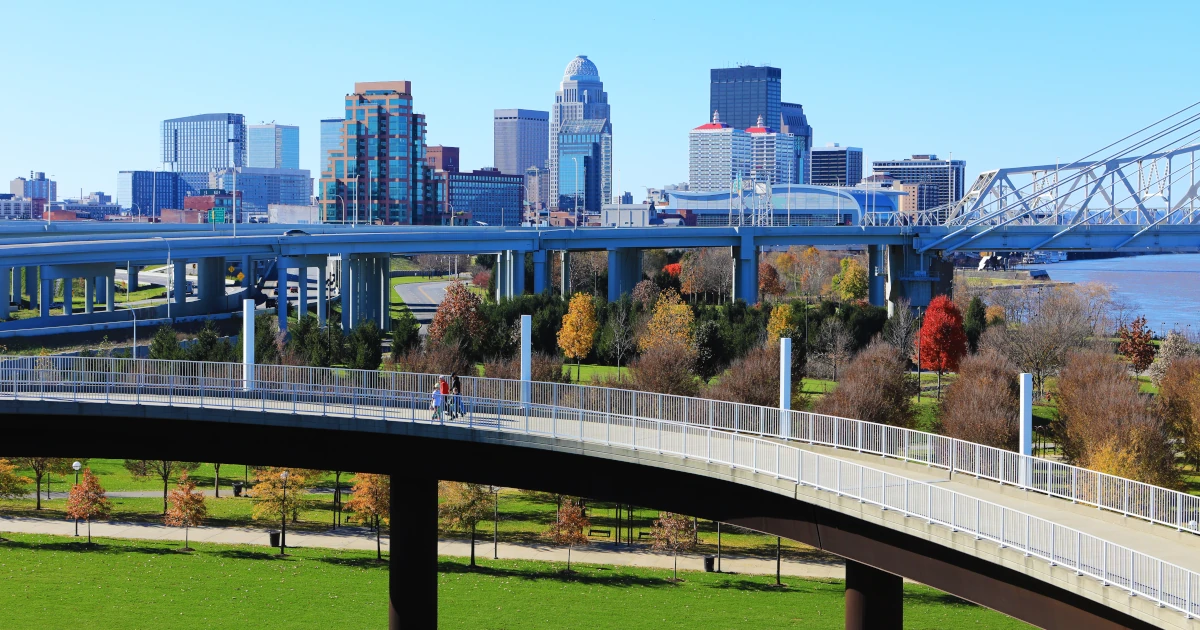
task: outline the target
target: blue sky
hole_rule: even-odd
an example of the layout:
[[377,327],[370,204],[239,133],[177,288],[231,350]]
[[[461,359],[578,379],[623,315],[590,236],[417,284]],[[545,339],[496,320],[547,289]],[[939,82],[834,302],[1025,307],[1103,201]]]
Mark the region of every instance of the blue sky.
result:
[[0,48],[7,88],[0,102],[0,182],[37,170],[56,175],[60,197],[93,190],[116,191],[117,170],[155,167],[161,119],[210,112],[244,113],[249,123],[272,121],[301,125],[301,166],[317,173],[319,119],[340,115],[342,97],[359,80],[412,80],[416,108],[427,115],[430,143],[461,146],[463,168],[476,168],[492,164],[492,109],[506,107],[548,109],[565,65],[579,53],[596,62],[612,105],[617,183],[640,199],[642,188],[687,180],[687,131],[708,119],[708,69],[744,63],[773,65],[783,70],[783,99],[804,104],[818,146],[833,142],[863,147],[868,159],[891,159],[928,152],[967,160],[968,179],[988,168],[1074,159],[1195,100],[1195,48],[1200,2],[1056,2],[757,2],[460,3],[411,1],[368,3],[268,2],[23,2],[6,6]]

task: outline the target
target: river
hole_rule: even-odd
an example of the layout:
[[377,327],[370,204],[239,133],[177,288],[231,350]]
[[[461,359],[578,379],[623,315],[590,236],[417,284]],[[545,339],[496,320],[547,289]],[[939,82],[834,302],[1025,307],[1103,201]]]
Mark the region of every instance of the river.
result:
[[1078,283],[1097,282],[1111,286],[1116,297],[1122,298],[1135,305],[1135,312],[1146,316],[1148,325],[1156,332],[1177,327],[1194,333],[1200,330],[1200,254],[1164,254],[1120,258],[1070,261],[1052,264],[1026,265],[1021,268],[1045,269],[1054,281]]

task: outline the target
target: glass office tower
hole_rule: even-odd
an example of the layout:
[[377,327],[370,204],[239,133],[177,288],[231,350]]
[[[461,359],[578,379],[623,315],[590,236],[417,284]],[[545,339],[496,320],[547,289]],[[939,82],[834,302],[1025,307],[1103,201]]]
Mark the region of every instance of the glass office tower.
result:
[[572,211],[577,207],[581,212],[599,213],[608,193],[605,187],[605,173],[611,173],[611,137],[606,120],[578,120],[563,124],[557,138],[559,161],[556,204],[561,211]]
[[207,188],[209,172],[217,169],[246,166],[246,128],[243,114],[215,113],[165,120],[161,124],[162,137],[161,154],[164,170],[178,173],[188,190],[196,191]]
[[342,125],[344,121],[341,117],[334,119],[322,119],[320,122],[320,149],[319,172],[323,172],[331,168],[331,154],[340,150],[342,145],[341,141]]
[[256,168],[299,169],[299,127],[290,125],[281,125],[273,124],[251,125],[247,127],[248,162],[247,166]]
[[611,198],[612,184],[611,157],[612,135],[610,109],[596,65],[586,57],[581,55],[572,60],[566,68],[550,114],[549,139],[550,199],[552,204],[557,204],[560,198],[558,186],[562,178],[559,169],[562,159],[558,145],[560,135],[568,123],[579,121],[600,121],[608,138],[601,148],[603,154],[599,159],[600,199]]
[[781,70],[773,67],[741,66],[733,68],[711,69],[710,74],[710,101],[708,112],[718,111],[722,120],[737,129],[747,129],[755,125],[760,116],[771,126],[779,125],[781,120]]

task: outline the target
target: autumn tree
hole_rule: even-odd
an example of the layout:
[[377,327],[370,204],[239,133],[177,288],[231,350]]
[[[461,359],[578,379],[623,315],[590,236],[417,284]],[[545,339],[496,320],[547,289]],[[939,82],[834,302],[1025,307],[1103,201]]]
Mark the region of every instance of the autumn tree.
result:
[[563,317],[561,328],[558,333],[558,344],[566,357],[577,360],[577,381],[581,371],[581,360],[591,352],[598,326],[593,300],[591,295],[584,293],[577,293],[571,297],[567,313]]
[[868,293],[868,276],[867,269],[855,258],[843,258],[840,262],[840,271],[832,278],[831,285],[834,291],[844,300],[853,301],[865,299]]
[[189,546],[188,534],[191,526],[197,526],[202,524],[207,515],[207,509],[204,493],[195,491],[196,485],[188,477],[186,469],[180,475],[177,489],[171,491],[169,495],[169,507],[165,515],[164,521],[168,526],[183,527],[185,531],[185,543],[183,551],[193,551]]
[[88,527],[88,544],[91,544],[90,522],[94,519],[107,517],[111,512],[112,506],[96,476],[92,474],[90,467],[83,470],[83,477],[81,483],[72,486],[68,496],[66,514],[67,520],[86,520]]
[[774,345],[782,338],[792,336],[791,320],[793,311],[791,304],[779,304],[772,309],[767,325],[767,339],[768,343]]
[[816,402],[814,412],[901,427],[911,427],[914,419],[911,397],[915,390],[907,372],[907,365],[900,351],[888,344],[880,341],[874,341],[851,361],[837,387]]
[[1135,375],[1139,375],[1153,364],[1155,349],[1152,341],[1153,335],[1146,325],[1146,318],[1142,316],[1133,320],[1129,326],[1122,324],[1118,330],[1119,343],[1118,351],[1130,364],[1134,368]]
[[7,459],[0,458],[0,499],[14,499],[23,497],[27,491],[26,484],[33,482],[30,478],[15,474],[18,467]]
[[474,339],[485,333],[487,325],[481,311],[481,299],[462,282],[453,282],[447,288],[444,297],[437,310],[428,330],[428,336],[431,341],[439,342],[452,333],[457,334],[460,341]]
[[956,370],[967,350],[967,340],[963,327],[962,316],[957,306],[945,294],[934,298],[931,302],[923,320],[918,340],[921,368],[937,372],[938,376],[938,397],[941,398],[942,375],[946,372]]
[[[780,375],[780,353],[778,345],[763,344],[753,349],[733,362],[723,374],[703,392],[703,396],[707,398],[770,407],[779,407]],[[793,349],[791,371],[793,382],[799,384],[804,372],[803,344],[797,344]],[[793,387],[793,398],[789,405],[802,395],[802,387]]]
[[686,347],[691,345],[691,330],[694,318],[691,308],[683,303],[678,293],[673,290],[667,290],[660,295],[644,332],[639,340],[639,349],[644,352],[660,345],[674,345]]
[[1013,451],[1017,450],[1019,434],[1019,393],[1018,370],[1008,358],[991,348],[983,348],[977,353],[964,358],[959,368],[958,377],[948,388],[941,404],[941,432],[950,437]]
[[1153,383],[1158,386],[1174,361],[1179,358],[1200,356],[1200,348],[1190,342],[1186,336],[1177,331],[1170,331],[1159,348],[1156,358],[1149,368],[1150,375]]
[[694,520],[686,516],[669,512],[660,512],[659,516],[653,523],[651,533],[653,542],[651,547],[657,551],[667,551],[673,554],[674,565],[672,582],[679,582],[677,568],[678,552],[692,550],[696,545],[696,532],[694,526]]
[[[292,522],[298,521],[300,513],[311,505],[311,500],[307,498],[306,491],[314,472],[304,469],[269,467],[263,471],[263,475],[259,483],[254,486],[252,498],[253,504],[252,517],[256,520],[279,520],[288,516]],[[286,482],[282,479],[281,474],[285,470],[289,473]]]
[[590,525],[590,521],[586,516],[580,503],[568,498],[563,500],[555,519],[542,536],[554,544],[566,546],[568,550],[568,555],[566,572],[570,574],[570,559],[573,546],[580,545],[585,545],[589,542],[585,531]]
[[795,247],[791,247],[788,251],[783,252],[778,255],[775,260],[775,266],[784,280],[790,285],[790,289],[794,292],[798,290],[798,283],[801,270],[798,256],[798,252],[794,252]]
[[696,359],[696,353],[692,347],[674,343],[654,345],[628,364],[628,381],[616,382],[600,382],[601,386],[620,387],[642,391],[683,396],[697,396],[700,389],[700,383],[694,370]]
[[774,266],[768,262],[764,261],[759,264],[758,274],[759,276],[759,289],[762,294],[769,296],[778,297],[784,295],[787,291],[786,287],[780,279],[780,275]]
[[367,524],[373,528],[376,534],[377,544],[377,560],[382,560],[381,549],[381,525],[389,521],[391,509],[390,502],[390,477],[386,475],[366,473],[357,473],[355,477],[350,500],[345,505],[346,509],[353,511],[349,520]]
[[1004,306],[1006,320],[1012,327],[999,328],[1003,333],[1003,350],[1021,370],[1032,374],[1036,392],[1044,393],[1046,379],[1061,369],[1070,353],[1085,346],[1102,319],[1096,291],[1065,287],[1054,287],[1045,289],[1019,291],[1013,302]]
[[644,309],[648,309],[653,306],[659,294],[659,287],[651,280],[642,280],[635,285],[632,294],[633,301],[640,304]]
[[63,466],[67,459],[63,458],[35,457],[17,457],[12,460],[18,467],[31,470],[34,476],[35,484],[35,495],[36,505],[35,509],[41,510],[41,484],[42,480],[49,473]]
[[200,466],[200,462],[186,462],[166,460],[124,460],[124,467],[136,478],[142,479],[152,477],[156,477],[163,482],[163,514],[167,514],[169,483],[172,477],[181,473],[194,470]]
[[1200,356],[1186,355],[1173,359],[1157,382],[1158,393],[1155,399],[1156,414],[1166,423],[1184,456],[1184,459],[1195,467],[1200,469]]
[[439,516],[448,529],[470,531],[470,567],[475,567],[475,548],[476,528],[479,522],[488,519],[493,513],[495,499],[490,486],[479,484],[456,482],[443,482],[441,486],[442,499],[438,507]]

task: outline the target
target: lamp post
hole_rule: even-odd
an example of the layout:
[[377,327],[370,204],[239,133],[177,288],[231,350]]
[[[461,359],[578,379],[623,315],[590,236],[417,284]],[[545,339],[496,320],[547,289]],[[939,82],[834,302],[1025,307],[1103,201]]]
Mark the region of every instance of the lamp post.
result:
[[494,495],[494,517],[493,521],[494,525],[493,544],[493,551],[494,559],[498,559],[498,495],[500,490],[500,486],[491,486],[491,489]]
[[[82,466],[81,462],[77,461],[73,461],[72,468],[75,472],[75,485],[77,486],[79,482],[79,471],[81,470]],[[78,537],[79,536],[78,529],[78,517],[75,520],[75,536]]]
[[282,489],[281,518],[281,526],[280,549],[279,556],[285,555],[286,539],[286,528],[287,512],[286,493],[287,487],[288,471],[284,470],[279,474],[283,484]]
[[346,212],[346,204],[345,199],[342,195],[338,194],[334,194],[335,202],[335,209],[336,207],[336,200],[340,199],[342,203],[342,221],[344,225],[345,214]]

